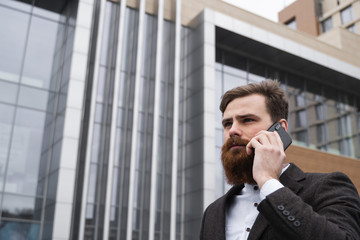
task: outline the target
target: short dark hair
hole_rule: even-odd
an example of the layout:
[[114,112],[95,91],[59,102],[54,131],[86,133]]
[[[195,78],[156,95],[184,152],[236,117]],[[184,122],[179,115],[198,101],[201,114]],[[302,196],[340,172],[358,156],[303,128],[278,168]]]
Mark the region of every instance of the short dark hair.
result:
[[253,94],[257,94],[261,95],[265,97],[266,108],[273,122],[283,119],[287,120],[288,116],[288,102],[284,91],[280,87],[280,82],[273,80],[267,80],[259,83],[254,83],[234,88],[226,92],[223,96],[219,108],[223,114],[228,104],[233,100],[237,98],[248,96]]

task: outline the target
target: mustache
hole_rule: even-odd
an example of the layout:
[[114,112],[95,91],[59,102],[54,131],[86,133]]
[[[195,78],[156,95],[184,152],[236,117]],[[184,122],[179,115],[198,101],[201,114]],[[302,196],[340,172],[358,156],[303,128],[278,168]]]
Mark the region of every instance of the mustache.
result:
[[249,142],[248,140],[242,139],[238,136],[231,136],[224,144],[222,148],[222,151],[226,151],[231,149],[234,146],[246,146]]

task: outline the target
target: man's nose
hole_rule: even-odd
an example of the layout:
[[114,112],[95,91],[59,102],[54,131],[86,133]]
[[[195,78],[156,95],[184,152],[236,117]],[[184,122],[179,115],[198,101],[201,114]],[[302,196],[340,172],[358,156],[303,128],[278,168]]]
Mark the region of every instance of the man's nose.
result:
[[238,124],[234,123],[233,123],[229,131],[229,133],[230,137],[235,136],[240,136],[242,135],[242,131],[239,125],[238,127]]

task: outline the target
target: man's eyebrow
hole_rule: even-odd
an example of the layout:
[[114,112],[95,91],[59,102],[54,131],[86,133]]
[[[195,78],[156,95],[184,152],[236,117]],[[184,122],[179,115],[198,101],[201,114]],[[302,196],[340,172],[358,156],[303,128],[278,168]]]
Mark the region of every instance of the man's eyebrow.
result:
[[238,119],[249,118],[259,118],[259,116],[255,114],[249,113],[248,114],[238,115],[236,115],[237,120]]
[[[258,115],[249,113],[250,114],[236,115],[235,118],[237,119],[252,118],[259,118],[259,116]],[[224,123],[232,120],[232,117],[227,117],[229,118],[224,118],[222,121],[222,123]]]
[[222,124],[226,123],[227,122],[231,121],[232,118],[225,118],[222,120]]

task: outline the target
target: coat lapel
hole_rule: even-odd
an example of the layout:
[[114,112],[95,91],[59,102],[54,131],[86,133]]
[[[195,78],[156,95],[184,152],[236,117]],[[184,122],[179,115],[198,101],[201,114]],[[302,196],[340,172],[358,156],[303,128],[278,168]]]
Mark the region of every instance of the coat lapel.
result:
[[[305,176],[304,172],[295,165],[291,163],[287,170],[280,176],[280,181],[284,186],[289,188],[296,194],[302,189],[303,185],[298,182],[306,177]],[[255,222],[251,230],[249,235],[248,240],[255,240],[260,239],[261,236],[266,229],[269,225],[267,221],[263,215],[259,214],[255,221]]]
[[211,211],[208,215],[205,211],[206,218],[206,222],[204,225],[204,218],[203,221],[203,225],[201,235],[202,239],[203,239],[226,240],[225,224],[226,220],[226,207],[229,201],[235,195],[239,194],[244,186],[245,185],[238,185],[240,186],[235,186],[230,189],[225,195],[216,201],[211,205]]

